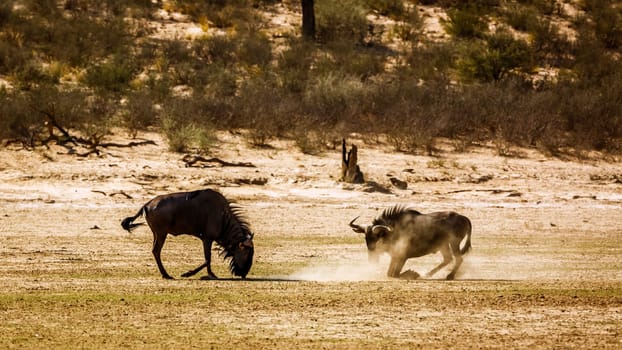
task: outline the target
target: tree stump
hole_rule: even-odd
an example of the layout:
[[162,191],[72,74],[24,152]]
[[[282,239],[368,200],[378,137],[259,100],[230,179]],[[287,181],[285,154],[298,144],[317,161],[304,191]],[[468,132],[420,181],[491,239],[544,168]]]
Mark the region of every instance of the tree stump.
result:
[[364,183],[364,177],[362,172],[357,164],[357,146],[353,145],[349,152],[346,153],[346,143],[345,139],[342,139],[342,165],[340,181],[351,183]]

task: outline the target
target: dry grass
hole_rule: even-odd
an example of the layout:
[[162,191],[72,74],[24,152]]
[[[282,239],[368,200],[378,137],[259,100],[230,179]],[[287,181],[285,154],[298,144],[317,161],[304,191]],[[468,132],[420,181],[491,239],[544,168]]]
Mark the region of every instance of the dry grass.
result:
[[[190,348],[314,348],[367,349],[404,347],[445,348],[459,343],[461,348],[619,348],[622,323],[622,246],[619,239],[620,186],[594,173],[619,174],[617,164],[562,162],[525,149],[524,159],[497,158],[491,148],[472,147],[467,154],[442,153],[443,159],[392,153],[382,142],[372,146],[354,138],[359,147],[359,162],[367,177],[392,189],[392,195],[363,191],[365,187],[342,187],[330,174],[339,174],[340,152],[328,151],[322,157],[300,154],[290,141],[274,140],[269,149],[251,149],[236,134],[220,133],[215,155],[222,159],[253,162],[258,168],[185,168],[178,155],[168,152],[160,134],[140,134],[158,143],[131,149],[110,149],[101,156],[85,160],[61,154],[62,148],[52,145],[50,151],[0,150],[0,240],[0,324],[0,348]],[[221,259],[212,260],[219,281],[194,279],[161,280],[151,254],[151,235],[145,226],[129,234],[120,228],[119,222],[156,194],[214,186],[244,207],[255,234],[256,260],[247,280],[231,279]],[[421,212],[450,209],[466,214],[474,223],[473,250],[467,255],[457,281],[434,279],[404,281],[385,278],[387,258],[377,267],[368,266],[363,239],[346,227],[349,219],[362,214],[360,222],[368,222],[383,208],[397,203],[414,204]],[[170,237],[163,250],[163,262],[174,277],[201,264],[201,247],[197,238]],[[424,273],[441,260],[437,254],[409,261],[406,267]],[[386,174],[393,174],[410,183],[407,191],[391,188]],[[236,185],[237,180],[260,176],[270,179],[264,186]],[[122,190],[131,197],[112,195]],[[487,182],[474,181],[486,174]],[[115,136],[120,143],[128,140]]]

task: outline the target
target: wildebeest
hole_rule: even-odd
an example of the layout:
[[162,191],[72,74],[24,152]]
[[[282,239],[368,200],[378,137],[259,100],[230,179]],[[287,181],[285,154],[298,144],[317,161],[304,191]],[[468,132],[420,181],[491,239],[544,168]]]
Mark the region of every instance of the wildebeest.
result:
[[242,216],[239,207],[235,206],[220,193],[210,189],[204,189],[191,192],[183,192],[161,195],[154,198],[145,204],[134,216],[125,218],[121,224],[125,230],[130,231],[143,223],[134,224],[133,221],[143,214],[154,236],[152,252],[162,277],[168,279],[173,279],[166,271],[162,264],[160,254],[168,234],[177,235],[185,234],[195,236],[202,240],[204,250],[205,262],[195,269],[182,274],[182,277],[188,277],[197,273],[206,266],[208,274],[206,278],[217,279],[216,275],[211,270],[211,253],[212,243],[216,242],[222,250],[225,260],[229,259],[229,266],[233,275],[245,278],[251,267],[254,253],[253,236],[248,224]]
[[[455,261],[453,268],[446,278],[450,280],[454,279],[455,275],[463,260],[462,256],[471,248],[471,232],[472,228],[470,220],[466,217],[451,211],[423,214],[411,208],[400,206],[385,209],[369,226],[361,226],[353,223],[358,217],[352,220],[349,225],[355,232],[364,233],[370,261],[375,263],[383,252],[389,253],[391,259],[387,275],[391,277],[409,278],[417,273],[412,271],[401,272],[407,259],[422,256],[440,251],[443,257],[443,262],[427,273],[429,277],[451,262],[453,257]],[[465,236],[467,237],[461,250],[460,245]]]

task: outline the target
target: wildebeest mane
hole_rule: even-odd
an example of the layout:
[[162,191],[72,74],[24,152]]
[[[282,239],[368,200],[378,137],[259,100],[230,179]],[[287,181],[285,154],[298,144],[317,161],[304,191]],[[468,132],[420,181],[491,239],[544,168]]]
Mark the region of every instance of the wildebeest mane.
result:
[[373,220],[372,225],[384,225],[393,226],[403,215],[408,214],[421,215],[421,213],[414,209],[406,206],[400,205],[395,205],[395,206],[384,209],[382,213],[377,217]]
[[228,261],[231,272],[238,276],[237,269],[238,268],[233,259],[235,250],[238,244],[248,239],[253,237],[253,233],[250,231],[250,227],[245,217],[244,217],[242,209],[233,203],[229,202],[228,208],[223,214],[224,219],[222,224],[221,235],[216,241],[218,243],[220,250],[219,255]]

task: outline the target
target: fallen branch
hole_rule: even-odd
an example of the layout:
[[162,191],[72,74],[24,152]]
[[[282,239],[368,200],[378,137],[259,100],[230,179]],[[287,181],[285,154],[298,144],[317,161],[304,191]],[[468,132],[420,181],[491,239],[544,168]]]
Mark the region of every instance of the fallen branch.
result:
[[157,145],[154,141],[150,140],[145,140],[141,141],[133,141],[127,144],[121,144],[112,142],[104,143],[100,143],[99,146],[102,147],[111,147],[126,148],[139,146],[148,145]]
[[201,156],[195,155],[185,155],[182,159],[185,163],[185,167],[203,167],[201,168],[210,167],[214,167],[212,166],[203,164],[201,165],[194,165],[200,163],[217,163],[221,166],[240,167],[255,167],[255,165],[249,162],[243,162],[233,163],[221,160],[221,159],[213,157],[211,158],[205,158]]
[[122,195],[126,197],[128,199],[133,199],[133,197],[123,191],[119,191],[110,193],[111,194],[106,194],[106,192],[99,190],[91,190],[91,192],[98,193],[103,194],[101,195],[113,197],[117,195]]
[[494,194],[505,193],[512,193],[517,192],[513,190],[493,189],[464,189],[462,190],[457,190],[446,192],[446,194],[450,194],[466,192],[490,192]]
[[133,197],[123,191],[117,191],[119,192],[114,192],[109,195],[111,197],[113,197],[117,195],[122,195],[126,197],[128,199],[133,199]]

